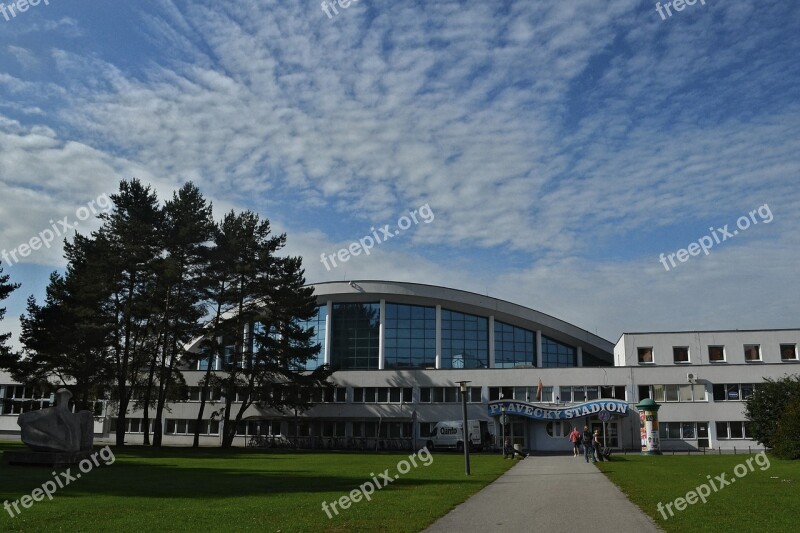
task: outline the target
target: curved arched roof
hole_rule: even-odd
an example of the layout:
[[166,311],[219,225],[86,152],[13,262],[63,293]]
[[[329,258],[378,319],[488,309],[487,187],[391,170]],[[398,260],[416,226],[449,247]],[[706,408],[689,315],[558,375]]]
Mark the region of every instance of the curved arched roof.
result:
[[351,280],[308,284],[313,287],[319,303],[329,300],[336,302],[375,302],[380,299],[385,299],[394,303],[400,303],[432,306],[438,305],[451,310],[483,316],[493,315],[496,320],[528,329],[541,331],[543,335],[574,346],[581,346],[583,350],[600,357],[611,360],[613,352],[613,343],[574,325],[544,313],[503,300],[462,290],[416,283],[373,280]]

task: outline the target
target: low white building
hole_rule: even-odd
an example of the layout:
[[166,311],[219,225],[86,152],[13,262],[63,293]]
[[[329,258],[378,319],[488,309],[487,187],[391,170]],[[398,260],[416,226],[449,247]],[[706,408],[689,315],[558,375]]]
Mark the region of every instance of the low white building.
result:
[[[288,438],[312,447],[390,448],[424,444],[435,421],[462,419],[458,381],[468,380],[468,418],[480,420],[485,442],[496,443],[501,431],[496,405],[504,404],[508,415],[507,436],[532,451],[569,451],[567,435],[573,426],[604,430],[608,447],[640,449],[640,421],[634,405],[648,396],[661,404],[659,429],[662,449],[725,449],[754,447],[743,412],[744,400],[761,381],[799,372],[797,345],[800,338],[799,329],[740,331],[624,333],[615,344],[568,323],[526,307],[474,293],[421,284],[379,281],[327,282],[315,285],[319,313],[308,325],[314,327],[322,349],[317,360],[309,362],[308,369],[327,363],[337,369],[332,378],[335,388],[325,393],[310,411],[290,415],[250,407],[235,444],[248,445],[254,435],[275,436],[276,443]],[[203,365],[183,371],[189,388],[187,401],[173,403],[164,416],[165,444],[191,444],[199,401],[198,383],[206,373]],[[49,404],[0,373],[0,436],[18,439],[17,414],[35,402],[40,406]],[[202,426],[202,445],[220,444],[219,422],[208,415]],[[113,438],[114,413],[105,413],[99,404],[96,430],[98,437]],[[142,412],[129,412],[126,442],[142,442]],[[234,361],[215,360],[215,371]],[[208,414],[222,406],[218,402],[205,408]]]

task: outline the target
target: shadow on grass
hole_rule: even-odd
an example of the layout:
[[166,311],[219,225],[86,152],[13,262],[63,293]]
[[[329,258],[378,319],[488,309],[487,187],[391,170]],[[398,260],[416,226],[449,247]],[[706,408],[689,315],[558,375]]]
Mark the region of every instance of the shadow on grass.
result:
[[[252,452],[248,450],[209,450],[185,448],[131,448],[113,449],[116,460],[113,464],[97,467],[73,481],[59,494],[63,497],[81,497],[93,495],[167,499],[173,498],[220,499],[242,496],[261,496],[292,493],[345,493],[371,480],[373,475],[385,483],[379,474],[388,468],[390,477],[395,474],[398,461],[410,454],[368,456],[352,454],[338,456],[340,471],[332,471],[329,458],[317,454]],[[0,465],[0,501],[6,498],[16,499],[54,478],[53,472],[66,472],[68,468],[10,466],[4,463]],[[417,468],[406,476],[392,482],[391,486],[411,490],[418,487],[449,486],[455,479],[442,478],[423,468]],[[458,479],[458,483],[484,485],[480,479]],[[76,465],[69,469],[74,477],[80,470]],[[0,449],[19,449],[2,445]]]

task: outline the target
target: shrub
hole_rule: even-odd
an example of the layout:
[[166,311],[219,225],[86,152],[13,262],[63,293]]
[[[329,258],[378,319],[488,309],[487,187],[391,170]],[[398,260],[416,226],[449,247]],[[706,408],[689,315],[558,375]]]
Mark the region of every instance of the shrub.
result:
[[800,399],[789,404],[786,408],[777,425],[776,431],[773,436],[773,451],[779,457],[785,459],[800,459]]

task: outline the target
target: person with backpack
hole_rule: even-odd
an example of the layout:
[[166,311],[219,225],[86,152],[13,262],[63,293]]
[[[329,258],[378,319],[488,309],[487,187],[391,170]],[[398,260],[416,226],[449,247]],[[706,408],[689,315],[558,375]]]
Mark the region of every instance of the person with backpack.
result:
[[584,450],[584,456],[587,463],[589,463],[589,458],[591,454],[593,463],[596,461],[593,455],[593,444],[592,446],[593,436],[590,431],[588,426],[585,426],[582,435],[581,440]]

